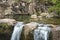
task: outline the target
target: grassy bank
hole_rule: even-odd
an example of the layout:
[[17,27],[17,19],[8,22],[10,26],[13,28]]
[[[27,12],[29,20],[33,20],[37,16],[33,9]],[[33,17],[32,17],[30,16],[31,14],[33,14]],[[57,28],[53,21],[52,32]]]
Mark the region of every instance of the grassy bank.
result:
[[[39,20],[36,22],[41,23],[53,24],[60,25],[60,18],[43,18],[43,20]],[[22,22],[26,23],[30,22],[30,16],[28,15],[15,15],[14,18],[15,19],[18,21],[22,21]]]
[[21,22],[21,21],[25,23],[31,22],[30,21],[30,15],[15,15],[12,17],[16,20]]
[[50,19],[46,18],[43,18],[43,20],[39,20],[38,22],[50,24],[53,24],[60,25],[60,18],[48,18]]

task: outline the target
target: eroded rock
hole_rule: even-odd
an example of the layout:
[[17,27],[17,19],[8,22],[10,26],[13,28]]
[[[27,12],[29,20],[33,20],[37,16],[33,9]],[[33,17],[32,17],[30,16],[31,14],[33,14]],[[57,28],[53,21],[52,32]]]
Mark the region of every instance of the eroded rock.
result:
[[5,18],[7,19],[0,19],[0,23],[7,23],[9,25],[13,25],[17,22],[16,21],[15,19],[11,19]]
[[[23,29],[22,36],[21,35],[21,40],[34,40],[34,31],[38,26],[38,24],[39,24],[40,27],[44,27],[44,25],[45,25],[52,28],[56,28],[58,26],[51,24],[41,24],[37,23],[35,22],[31,22],[27,24],[26,23]],[[52,34],[49,35],[52,37]]]
[[25,24],[24,29],[24,34],[25,40],[33,40],[33,32],[36,27],[37,27],[37,23],[35,22],[30,22],[32,23]]

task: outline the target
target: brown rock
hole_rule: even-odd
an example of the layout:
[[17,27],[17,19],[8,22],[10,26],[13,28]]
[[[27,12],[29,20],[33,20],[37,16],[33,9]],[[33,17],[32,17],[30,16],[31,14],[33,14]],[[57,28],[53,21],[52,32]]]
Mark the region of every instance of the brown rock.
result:
[[52,31],[52,40],[60,40],[60,27],[55,27],[57,28],[53,28]]
[[27,24],[25,24],[24,29],[24,34],[25,40],[33,40],[33,30],[37,27],[37,23],[33,22]]

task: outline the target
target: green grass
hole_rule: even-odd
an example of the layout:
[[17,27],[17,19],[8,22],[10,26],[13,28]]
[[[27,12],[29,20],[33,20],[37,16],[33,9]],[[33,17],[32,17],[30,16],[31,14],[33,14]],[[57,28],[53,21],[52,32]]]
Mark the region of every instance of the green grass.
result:
[[[43,20],[39,20],[36,22],[41,23],[51,24],[55,24],[60,25],[60,18],[48,18],[50,19],[46,18],[43,18]],[[30,16],[26,15],[18,15],[20,16],[17,15],[13,17],[15,18],[14,19],[18,20],[16,21],[21,21],[25,23],[31,22],[30,21]]]
[[39,21],[39,22],[49,24],[53,24],[60,25],[60,18],[49,18],[51,19],[42,18],[44,19]]
[[5,23],[1,23],[0,26],[0,33],[4,33],[9,31],[10,33],[11,26],[9,26],[9,25]]
[[30,21],[30,16],[26,15],[17,15],[13,17],[15,18],[14,19],[18,20],[16,21],[21,21],[25,23],[31,22]]

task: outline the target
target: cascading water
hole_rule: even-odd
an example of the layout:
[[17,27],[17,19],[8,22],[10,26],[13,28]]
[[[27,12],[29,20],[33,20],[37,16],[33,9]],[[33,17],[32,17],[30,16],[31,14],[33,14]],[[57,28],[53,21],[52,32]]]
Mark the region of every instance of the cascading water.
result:
[[21,33],[24,25],[23,26],[23,22],[17,22],[17,23],[14,28],[12,35],[11,40],[20,40]]
[[34,40],[48,40],[49,36],[50,31],[51,33],[51,27],[50,29],[49,25],[46,25],[40,24],[38,28],[34,30]]

